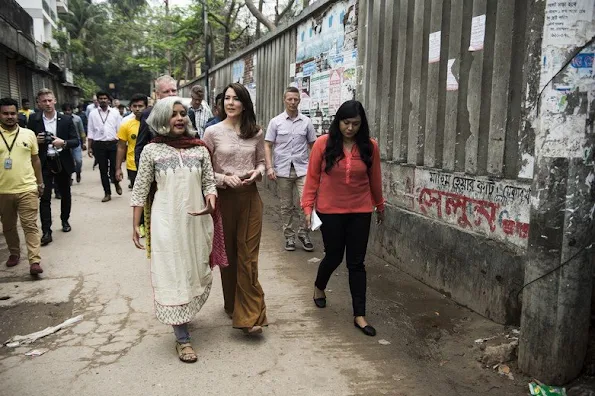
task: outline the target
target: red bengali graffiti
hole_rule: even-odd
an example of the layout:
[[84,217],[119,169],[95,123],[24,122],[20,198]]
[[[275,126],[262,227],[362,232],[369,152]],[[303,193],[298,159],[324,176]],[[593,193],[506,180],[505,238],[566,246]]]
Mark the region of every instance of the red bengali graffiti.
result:
[[444,196],[445,211],[447,215],[457,215],[457,224],[463,228],[471,228],[472,224],[468,216],[468,211],[470,207],[475,219],[473,223],[477,226],[481,225],[484,218],[487,223],[491,232],[496,231],[496,218],[499,207],[498,203],[470,198],[459,194],[425,188],[421,190],[418,200],[421,212],[428,215],[428,208],[435,207],[437,216],[442,219],[442,204]]
[[517,221],[510,219],[502,219],[501,223],[501,227],[503,231],[506,235],[512,236],[516,235],[522,239],[527,239],[529,234],[529,224],[523,222]]

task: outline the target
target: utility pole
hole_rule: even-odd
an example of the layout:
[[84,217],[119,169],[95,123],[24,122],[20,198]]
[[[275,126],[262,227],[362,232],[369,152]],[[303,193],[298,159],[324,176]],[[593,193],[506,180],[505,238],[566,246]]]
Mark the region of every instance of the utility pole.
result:
[[203,8],[204,35],[205,40],[204,45],[205,55],[204,53],[205,61],[205,100],[209,103],[210,92],[209,85],[209,70],[211,66],[210,51],[210,42],[208,22],[207,0],[202,0]]
[[520,140],[529,139],[534,141],[534,174],[532,186],[530,230],[522,298],[521,329],[519,344],[519,368],[529,375],[551,385],[562,385],[576,378],[581,372],[587,350],[593,277],[592,260],[593,226],[595,214],[595,134],[593,128],[595,113],[595,76],[592,71],[595,33],[594,7],[595,0],[584,0],[580,2],[547,2],[531,0],[528,8],[526,81],[528,88],[525,107],[525,126]]
[[[165,4],[166,19],[168,34],[168,38],[171,38],[171,24],[169,18],[169,0],[164,0]],[[168,46],[166,50],[167,68],[167,74],[170,75],[172,74],[172,64],[171,51],[169,47]]]

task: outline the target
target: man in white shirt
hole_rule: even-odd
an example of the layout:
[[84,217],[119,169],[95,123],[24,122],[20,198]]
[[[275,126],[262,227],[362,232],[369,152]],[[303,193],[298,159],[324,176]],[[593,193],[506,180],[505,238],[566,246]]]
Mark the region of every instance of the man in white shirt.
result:
[[188,112],[188,115],[194,128],[198,131],[199,137],[202,139],[204,135],[206,124],[213,116],[210,108],[204,99],[205,95],[203,86],[196,85],[191,88],[191,105]]
[[87,137],[88,143],[88,153],[90,157],[96,156],[99,165],[102,184],[105,195],[101,202],[107,202],[111,200],[111,193],[110,180],[114,183],[117,194],[122,196],[122,190],[120,185],[115,176],[117,148],[117,135],[122,119],[118,111],[109,107],[110,98],[108,93],[101,91],[96,94],[100,107],[89,114]]
[[87,107],[85,112],[87,117],[88,118],[91,111],[98,108],[99,107],[97,97],[96,95],[93,95],[92,99],[93,103],[89,104]]

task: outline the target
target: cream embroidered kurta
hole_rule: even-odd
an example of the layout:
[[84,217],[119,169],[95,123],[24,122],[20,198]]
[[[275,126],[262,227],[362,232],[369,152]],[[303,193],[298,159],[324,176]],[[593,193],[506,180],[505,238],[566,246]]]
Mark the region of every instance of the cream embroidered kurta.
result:
[[213,224],[211,215],[191,216],[187,212],[197,212],[205,207],[204,196],[217,193],[214,175],[208,150],[202,146],[179,150],[164,144],[151,143],[143,149],[131,199],[131,206],[144,206],[152,182],[156,180],[157,190],[151,210],[151,273],[157,319],[166,324],[180,324],[189,322],[198,312],[208,297],[212,282],[212,277],[209,261],[213,238]]

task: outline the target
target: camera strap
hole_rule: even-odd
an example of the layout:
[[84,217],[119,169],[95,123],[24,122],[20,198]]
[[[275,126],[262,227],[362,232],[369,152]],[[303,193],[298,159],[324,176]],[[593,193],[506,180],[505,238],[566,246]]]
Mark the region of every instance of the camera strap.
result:
[[8,150],[9,155],[8,156],[10,157],[11,152],[14,147],[20,131],[20,127],[18,127],[14,138],[11,144],[9,145],[3,133],[0,133],[0,136],[4,142]]

